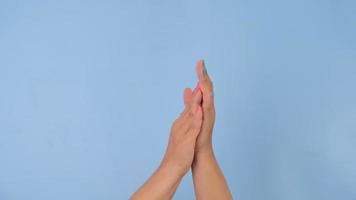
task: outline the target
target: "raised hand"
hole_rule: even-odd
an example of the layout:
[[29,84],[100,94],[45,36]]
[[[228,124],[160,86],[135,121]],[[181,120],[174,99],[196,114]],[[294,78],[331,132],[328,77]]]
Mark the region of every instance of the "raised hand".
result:
[[[197,88],[202,91],[202,95],[203,121],[201,131],[197,139],[196,149],[196,153],[206,150],[210,150],[212,147],[212,137],[215,120],[215,113],[214,98],[213,83],[208,74],[203,60],[199,60],[196,65],[196,70],[199,80]],[[193,94],[191,90],[186,90],[184,98],[185,105],[189,105],[188,102],[190,102],[192,98],[192,94]]]
[[196,144],[196,140],[200,132],[202,121],[202,109],[201,105],[202,97],[201,91],[197,89],[193,92],[186,89],[183,96],[186,96],[189,92],[190,98],[190,102],[186,102],[185,109],[175,121],[172,126],[166,152],[160,166],[153,175],[149,178],[147,182],[136,191],[130,199],[161,200],[171,199],[183,176],[188,172],[191,167],[194,157],[195,148]]
[[157,200],[164,199],[164,200],[172,198],[183,176],[192,168],[196,198],[205,200],[214,199],[233,199],[227,184],[215,158],[213,150],[212,139],[213,129],[215,121],[215,113],[213,89],[213,84],[206,70],[203,59],[197,63],[196,68],[199,80],[198,84],[194,90],[188,89],[184,90],[184,97],[185,109],[175,121],[172,126],[166,152],[160,166],[156,171],[148,180],[132,197],[132,199],[153,199]]
[[[215,114],[213,84],[206,70],[204,60],[199,60],[196,67],[199,80],[199,87],[202,92],[203,121],[201,131],[197,139],[194,161],[192,165],[193,178],[195,190],[196,199],[211,200],[219,199],[222,200],[229,200],[233,198],[229,190],[227,183],[214,155],[212,140],[213,129],[215,121]],[[184,102],[190,102],[192,99],[192,95],[187,94]]]
[[191,94],[191,90],[187,89],[183,92],[185,97],[189,92],[191,96],[191,101],[185,103],[185,110],[181,114],[175,121],[172,126],[168,146],[163,160],[161,166],[167,166],[173,169],[176,169],[179,173],[184,175],[190,168],[193,161],[196,144],[196,140],[201,130],[202,120],[203,115],[201,106],[202,96],[201,92],[198,88]]

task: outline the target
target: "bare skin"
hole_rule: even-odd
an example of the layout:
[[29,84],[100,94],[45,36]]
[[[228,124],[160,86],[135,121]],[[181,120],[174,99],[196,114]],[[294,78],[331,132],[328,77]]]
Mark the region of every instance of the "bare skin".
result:
[[160,200],[164,200],[172,198],[183,176],[189,171],[193,161],[197,136],[199,135],[202,123],[202,109],[201,107],[202,95],[200,90],[195,90],[191,95],[192,99],[189,103],[185,105],[185,109],[172,125],[170,136],[167,148],[165,155],[160,165],[154,174],[147,180],[145,184],[137,190],[130,199]]
[[[213,129],[215,121],[215,113],[213,84],[208,74],[203,60],[199,60],[196,67],[199,80],[199,85],[203,98],[202,102],[203,114],[203,122],[201,131],[198,137],[195,152],[195,157],[192,166],[193,181],[194,183],[196,199],[211,200],[209,199],[229,200],[233,198],[229,190],[227,183],[214,155],[212,140]],[[192,100],[192,93],[186,94],[185,99],[186,104]]]
[[212,143],[212,136],[215,119],[215,111],[213,93],[213,84],[205,68],[203,59],[197,63],[197,72],[199,81],[194,91],[188,88],[184,92],[184,100],[185,108],[179,117],[173,124],[167,149],[161,164],[153,175],[133,195],[130,199],[160,200],[164,200],[172,198],[182,178],[191,168],[192,170],[196,198],[205,200],[214,199],[224,200],[233,199],[222,172],[219,167],[214,155]]

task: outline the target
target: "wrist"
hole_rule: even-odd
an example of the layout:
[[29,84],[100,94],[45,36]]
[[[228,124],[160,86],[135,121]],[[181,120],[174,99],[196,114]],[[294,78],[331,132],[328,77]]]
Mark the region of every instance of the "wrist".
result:
[[207,142],[203,144],[197,145],[196,149],[195,150],[195,156],[198,156],[202,154],[209,154],[213,152],[213,146],[211,141],[209,142]]
[[181,178],[188,172],[181,167],[180,168],[177,164],[166,162],[162,162],[158,169],[158,171],[164,172],[163,173],[168,175],[171,176],[178,178]]
[[200,148],[196,150],[194,160],[192,165],[193,167],[198,164],[201,163],[203,163],[209,160],[214,159],[215,159],[215,157],[212,145],[206,145],[208,146],[204,146],[204,148]]

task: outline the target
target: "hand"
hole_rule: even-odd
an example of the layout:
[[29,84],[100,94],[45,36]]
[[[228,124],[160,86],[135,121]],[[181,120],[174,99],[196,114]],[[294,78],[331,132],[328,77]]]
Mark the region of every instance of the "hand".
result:
[[193,92],[187,89],[183,92],[185,97],[189,92],[190,97],[190,101],[185,105],[185,109],[175,121],[172,126],[168,144],[166,152],[160,166],[144,185],[139,188],[130,199],[156,199],[154,200],[162,199],[164,200],[172,198],[182,178],[189,170],[193,162],[196,143],[196,140],[200,132],[202,121],[202,106],[201,108],[202,94],[198,89]]
[[[207,73],[203,60],[199,60],[196,67],[199,80],[199,87],[202,93],[202,99],[203,119],[201,131],[197,139],[197,144],[196,144],[194,161],[192,165],[192,172],[195,190],[196,199],[200,200],[201,199],[208,200],[212,199],[231,200],[232,196],[227,183],[215,157],[212,146],[212,137],[215,120],[215,111],[213,93],[213,84]],[[193,98],[188,94],[185,99],[187,103]]]
[[181,114],[178,119],[176,119],[172,126],[168,146],[165,155],[161,164],[161,168],[167,168],[182,175],[188,172],[191,166],[193,161],[195,148],[196,144],[196,140],[200,132],[202,123],[202,106],[201,108],[202,95],[201,91],[197,89],[193,92],[187,88],[184,92],[184,98],[189,94],[190,100],[185,106],[185,110]]
[[[199,80],[197,88],[194,90],[199,89],[202,93],[202,100],[203,116],[203,120],[202,124],[201,131],[197,139],[196,148],[196,153],[207,150],[212,150],[212,137],[213,129],[215,121],[215,111],[213,89],[213,84],[208,74],[203,60],[199,60],[196,65],[196,69],[198,76]],[[185,91],[184,101],[187,106],[192,99],[194,93],[190,90]]]
[[215,111],[213,97],[213,85],[206,71],[203,60],[197,62],[197,70],[199,82],[194,90],[188,89],[184,90],[184,97],[185,109],[181,114],[179,118],[174,122],[172,127],[168,145],[165,155],[158,170],[148,179],[146,183],[142,186],[133,194],[132,199],[172,199],[173,196],[183,176],[192,168],[195,191],[197,199],[232,199],[232,197],[227,184],[215,158],[212,147],[212,133],[215,120]]

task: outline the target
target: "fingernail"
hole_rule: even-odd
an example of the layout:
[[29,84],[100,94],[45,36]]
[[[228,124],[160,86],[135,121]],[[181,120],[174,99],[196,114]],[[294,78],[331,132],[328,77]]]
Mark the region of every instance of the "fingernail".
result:
[[207,70],[205,66],[205,62],[203,59],[202,62],[203,74],[206,75],[207,74]]

